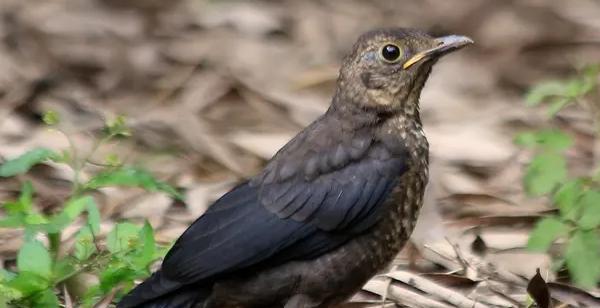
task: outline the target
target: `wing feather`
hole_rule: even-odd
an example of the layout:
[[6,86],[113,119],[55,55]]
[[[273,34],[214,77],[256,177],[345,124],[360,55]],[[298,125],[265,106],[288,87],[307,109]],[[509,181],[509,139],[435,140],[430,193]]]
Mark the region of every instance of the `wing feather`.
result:
[[[407,168],[406,158],[392,156],[381,146],[373,148],[372,155],[364,157],[360,160],[347,162],[344,167],[336,169],[328,164],[327,168],[335,170],[312,179],[305,176],[301,168],[295,176],[284,179],[276,179],[267,183],[253,184],[260,189],[259,201],[269,210],[281,218],[290,218],[297,221],[312,223],[321,229],[329,231],[346,227],[353,227],[350,222],[365,219],[371,224],[377,220],[366,219],[374,213],[379,213],[373,208],[379,208],[381,196],[385,196]],[[337,163],[342,158],[349,158],[341,153],[338,146],[333,154],[338,158],[330,160],[325,157],[321,158],[321,162]]]

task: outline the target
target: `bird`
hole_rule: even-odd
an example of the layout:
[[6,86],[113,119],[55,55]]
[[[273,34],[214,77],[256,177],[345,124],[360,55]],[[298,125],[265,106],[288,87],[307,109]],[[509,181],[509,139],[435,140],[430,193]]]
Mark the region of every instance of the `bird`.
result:
[[405,28],[382,28],[367,32],[360,36],[349,54],[344,58],[336,84],[335,94],[327,111],[300,132],[277,152],[256,175],[238,185],[221,197],[180,236],[166,255],[160,268],[121,299],[117,308],[149,307],[251,308],[255,307],[312,308],[336,307],[353,295],[374,275],[387,267],[407,241],[415,225],[428,179],[429,147],[423,128],[419,110],[419,97],[433,66],[440,57],[473,43],[469,37],[457,35],[434,37],[421,30]]

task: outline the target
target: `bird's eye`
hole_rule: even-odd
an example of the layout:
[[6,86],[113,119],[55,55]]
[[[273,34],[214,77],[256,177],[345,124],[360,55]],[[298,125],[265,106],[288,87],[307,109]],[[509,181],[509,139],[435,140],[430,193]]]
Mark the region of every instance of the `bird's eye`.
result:
[[387,62],[393,63],[400,59],[402,54],[401,50],[400,49],[397,45],[391,44],[387,44],[382,48],[380,53],[382,58]]

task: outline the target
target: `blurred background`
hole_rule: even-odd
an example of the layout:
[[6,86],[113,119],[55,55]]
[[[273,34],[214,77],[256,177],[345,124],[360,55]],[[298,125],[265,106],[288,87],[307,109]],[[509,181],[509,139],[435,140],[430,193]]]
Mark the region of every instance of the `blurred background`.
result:
[[[428,199],[412,243],[398,258],[397,269],[409,269],[452,287],[511,308],[511,298],[522,303],[525,297],[524,286],[540,267],[544,278],[552,275],[550,257],[544,253],[531,253],[524,248],[535,220],[551,210],[546,199],[526,197],[522,183],[524,167],[533,155],[512,142],[519,132],[556,126],[574,135],[574,145],[567,153],[571,173],[591,171],[599,153],[590,109],[572,106],[549,118],[546,109],[527,107],[524,97],[529,88],[545,80],[565,78],[600,60],[600,2],[591,0],[455,1],[329,0],[285,1],[125,0],[1,0],[0,5],[0,162],[38,146],[61,150],[70,147],[67,138],[42,123],[42,114],[50,109],[60,114],[60,129],[68,132],[79,149],[89,149],[100,136],[106,120],[123,115],[133,136],[103,145],[89,161],[100,164],[108,157],[147,168],[162,179],[182,189],[186,198],[185,204],[159,194],[127,189],[103,189],[97,193],[104,227],[123,219],[150,220],[160,242],[173,240],[218,197],[241,180],[255,174],[283,144],[328,108],[341,60],[361,33],[376,27],[397,26],[423,29],[434,35],[459,34],[473,38],[476,44],[439,61],[422,95],[421,106],[433,162]],[[38,167],[28,174],[38,192],[39,206],[50,211],[69,194],[71,171],[52,164]],[[5,261],[13,259],[21,243],[18,231],[0,229],[0,254]],[[0,200],[11,199],[21,186],[15,178],[0,180]],[[387,297],[406,298],[414,290],[397,277]],[[359,301],[385,292],[388,281],[375,280]],[[428,299],[428,290],[413,292]]]

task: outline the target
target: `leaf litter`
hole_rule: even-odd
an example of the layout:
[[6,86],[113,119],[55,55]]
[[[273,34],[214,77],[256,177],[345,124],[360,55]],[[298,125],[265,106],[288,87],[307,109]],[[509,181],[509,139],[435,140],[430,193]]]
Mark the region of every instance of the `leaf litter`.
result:
[[[432,182],[412,241],[395,260],[393,269],[372,279],[346,307],[520,307],[535,303],[539,307],[600,307],[600,290],[581,290],[547,274],[552,266],[549,255],[524,249],[536,219],[551,211],[544,201],[526,197],[521,182],[524,164],[531,158],[512,143],[516,133],[547,126],[544,111],[524,107],[524,90],[550,76],[560,76],[572,70],[574,61],[589,62],[599,58],[600,7],[584,0],[572,0],[569,4],[531,1],[507,3],[489,0],[462,3],[394,1],[260,1],[252,2],[191,0],[169,1],[135,0],[75,0],[29,1],[7,0],[0,3],[0,151],[0,163],[34,148],[61,149],[68,141],[42,124],[41,115],[48,110],[59,111],[62,126],[84,148],[100,135],[103,120],[125,114],[134,136],[110,145],[110,150],[182,187],[188,205],[159,195],[112,188],[99,190],[96,198],[101,213],[100,238],[107,239],[107,232],[120,218],[149,219],[159,241],[168,242],[175,238],[220,195],[241,180],[257,172],[282,144],[327,108],[341,59],[359,33],[377,26],[408,26],[422,28],[433,33],[456,33],[470,35],[478,44],[439,63],[422,96],[423,120],[432,145]],[[32,181],[37,189],[36,203],[48,210],[59,204],[71,177],[50,162],[21,176]],[[16,265],[20,235],[9,229],[0,229],[0,256],[2,268]],[[582,111],[566,111],[561,125],[577,133],[579,140],[588,140],[593,128]],[[589,169],[598,145],[576,140],[577,153],[572,153],[577,170]],[[0,200],[14,200],[20,186],[13,178],[0,178]],[[109,153],[101,152],[92,159],[101,161]],[[0,172],[10,174],[24,171],[10,168]],[[160,182],[144,183],[160,191]],[[65,300],[74,293],[65,286]],[[99,306],[108,306],[113,293]],[[51,157],[39,152],[35,159]],[[121,184],[128,185],[125,173]]]

